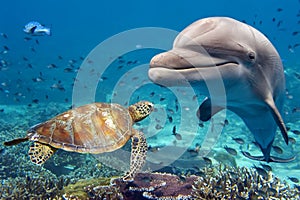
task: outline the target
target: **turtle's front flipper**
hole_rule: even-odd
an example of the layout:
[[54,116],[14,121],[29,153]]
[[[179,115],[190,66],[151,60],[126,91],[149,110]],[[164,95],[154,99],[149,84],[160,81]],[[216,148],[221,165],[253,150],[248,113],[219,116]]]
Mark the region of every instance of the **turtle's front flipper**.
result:
[[33,145],[31,145],[29,150],[28,153],[29,156],[31,161],[36,164],[39,165],[43,164],[46,160],[47,160],[55,153],[56,149],[50,146],[36,142],[34,142]]
[[7,146],[11,146],[16,145],[23,142],[28,141],[28,138],[24,137],[26,138],[18,138],[10,141],[4,142],[4,145]]
[[148,149],[146,139],[143,133],[135,130],[133,130],[134,135],[133,136],[131,139],[132,141],[132,146],[130,162],[130,170],[124,175],[123,180],[132,180],[137,172],[140,171],[144,164],[146,159],[147,149]]

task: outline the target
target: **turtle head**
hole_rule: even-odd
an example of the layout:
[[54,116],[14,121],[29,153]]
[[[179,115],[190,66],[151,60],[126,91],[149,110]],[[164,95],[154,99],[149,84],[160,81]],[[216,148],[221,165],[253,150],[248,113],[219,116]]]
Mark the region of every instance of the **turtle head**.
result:
[[140,121],[145,118],[153,111],[154,107],[154,106],[151,102],[145,101],[141,101],[129,106],[129,108],[128,109],[131,117],[134,122],[136,122]]

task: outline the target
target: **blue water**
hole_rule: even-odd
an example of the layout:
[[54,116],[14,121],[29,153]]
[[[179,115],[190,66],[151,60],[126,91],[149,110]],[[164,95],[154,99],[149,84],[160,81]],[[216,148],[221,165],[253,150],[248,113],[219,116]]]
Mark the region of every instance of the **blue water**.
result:
[[[0,143],[1,154],[13,158],[18,151],[28,160],[27,149],[7,149],[2,145],[3,141],[17,137],[24,136],[29,127],[50,118],[72,106],[95,101],[107,102],[114,101],[126,106],[139,100],[150,100],[157,104],[159,109],[169,108],[163,115],[141,123],[137,127],[142,127],[148,135],[150,146],[177,146],[181,148],[194,148],[198,142],[203,140],[201,130],[197,129],[191,134],[184,126],[180,128],[183,141],[177,141],[172,134],[172,128],[182,122],[181,116],[173,114],[176,109],[175,97],[171,90],[157,86],[151,83],[147,76],[147,65],[137,75],[134,70],[139,66],[148,64],[152,57],[165,49],[145,48],[138,41],[129,51],[122,55],[115,55],[115,48],[122,48],[122,42],[106,48],[104,52],[89,63],[98,69],[106,67],[106,71],[99,75],[97,70],[91,68],[86,77],[87,85],[76,86],[76,80],[83,62],[88,63],[88,56],[97,45],[120,33],[138,28],[149,27],[165,28],[179,32],[193,22],[199,19],[212,16],[228,16],[247,23],[265,34],[277,49],[282,59],[285,69],[287,92],[284,110],[284,119],[290,130],[300,130],[300,93],[299,89],[300,81],[300,45],[300,11],[300,1],[296,0],[284,1],[280,0],[250,1],[174,1],[98,1],[94,0],[86,1],[60,1],[56,0],[36,1],[28,1],[2,1],[0,8],[0,58],[0,120],[2,121]],[[288,175],[300,178],[299,149],[300,136],[289,130],[289,136],[296,139],[296,144],[292,144],[286,147],[278,131],[275,143],[282,147],[286,156],[294,155],[298,156],[295,162],[284,164],[272,164],[275,174],[286,180]],[[228,114],[229,125],[224,129],[213,151],[223,151],[224,142],[238,151],[241,147],[233,141],[230,137],[241,137],[250,145],[253,137],[241,120],[231,113]],[[23,28],[29,21],[37,21],[46,26],[51,28],[52,36],[31,36],[23,32]],[[68,163],[44,166],[58,176],[65,173],[69,173]],[[238,166],[252,166],[250,161],[239,155],[235,158]],[[1,178],[5,180],[10,177],[21,176],[20,172],[4,175],[8,171],[2,170]],[[75,96],[78,88],[82,90],[91,91],[92,96]],[[184,147],[184,137],[197,138]],[[190,107],[184,107],[190,103],[185,98],[178,112]],[[95,91],[91,90],[88,80],[96,80]],[[162,127],[149,127],[149,121],[154,121]],[[254,147],[248,148],[255,154],[260,154],[259,150]],[[106,60],[109,66],[101,66],[100,60]],[[127,99],[117,97],[126,92]],[[57,166],[61,166],[67,171],[61,172]],[[202,96],[191,105],[202,101]],[[154,44],[165,43],[158,39]],[[3,161],[2,165],[14,166]],[[171,48],[171,42],[165,45]],[[72,166],[78,164],[73,160]],[[58,154],[64,157],[64,152]],[[20,164],[16,160],[16,167]],[[81,161],[86,157],[80,157]],[[152,162],[156,161],[154,156]]]

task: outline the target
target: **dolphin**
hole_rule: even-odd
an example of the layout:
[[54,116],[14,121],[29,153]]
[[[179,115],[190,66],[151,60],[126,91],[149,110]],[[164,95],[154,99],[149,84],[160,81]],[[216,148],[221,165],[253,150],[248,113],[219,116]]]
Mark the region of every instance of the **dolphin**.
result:
[[[226,108],[237,114],[241,118],[252,133],[264,156],[252,156],[250,153],[242,151],[243,155],[248,158],[260,161],[273,162],[289,162],[295,159],[295,157],[287,158],[279,158],[270,155],[272,144],[274,140],[277,127],[279,127],[286,144],[288,144],[288,137],[287,130],[281,115],[285,93],[285,80],[282,62],[278,53],[269,40],[260,32],[251,26],[228,17],[210,17],[196,21],[187,27],[175,38],[172,49],[154,56],[150,62],[150,66],[148,73],[150,80],[157,84],[165,86],[186,86],[189,84],[207,96],[200,106],[197,112],[198,118],[203,121],[207,121],[215,114],[221,110]],[[208,85],[212,85],[221,79],[224,85],[224,92],[219,93],[212,90],[218,90],[218,86],[216,85],[207,90]]]

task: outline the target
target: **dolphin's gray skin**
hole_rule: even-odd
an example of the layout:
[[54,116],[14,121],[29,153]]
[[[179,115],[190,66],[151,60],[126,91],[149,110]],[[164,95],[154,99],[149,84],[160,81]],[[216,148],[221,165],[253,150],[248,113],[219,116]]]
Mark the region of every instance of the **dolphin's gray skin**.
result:
[[[254,136],[264,156],[252,156],[247,152],[242,153],[247,157],[256,160],[270,162],[288,162],[294,160],[295,157],[284,159],[270,156],[271,147],[274,139],[277,126],[279,127],[286,144],[288,144],[288,139],[287,130],[280,113],[282,111],[285,89],[285,80],[282,63],[279,55],[274,47],[271,43],[262,33],[250,26],[230,18],[224,17],[212,17],[199,20],[190,25],[181,32],[176,38],[171,50],[157,55],[153,57],[150,63],[150,68],[148,72],[149,77],[154,83],[166,86],[185,86],[188,82],[197,86],[202,93],[207,92],[207,96],[211,95],[211,98],[206,98],[199,108],[197,114],[200,120],[205,121],[209,120],[212,115],[225,108],[229,109],[241,117]],[[212,85],[220,79],[223,80],[225,92],[219,94],[214,91],[214,95],[209,94],[206,84]],[[217,89],[218,85],[210,87]],[[226,101],[222,101],[225,95]]]

